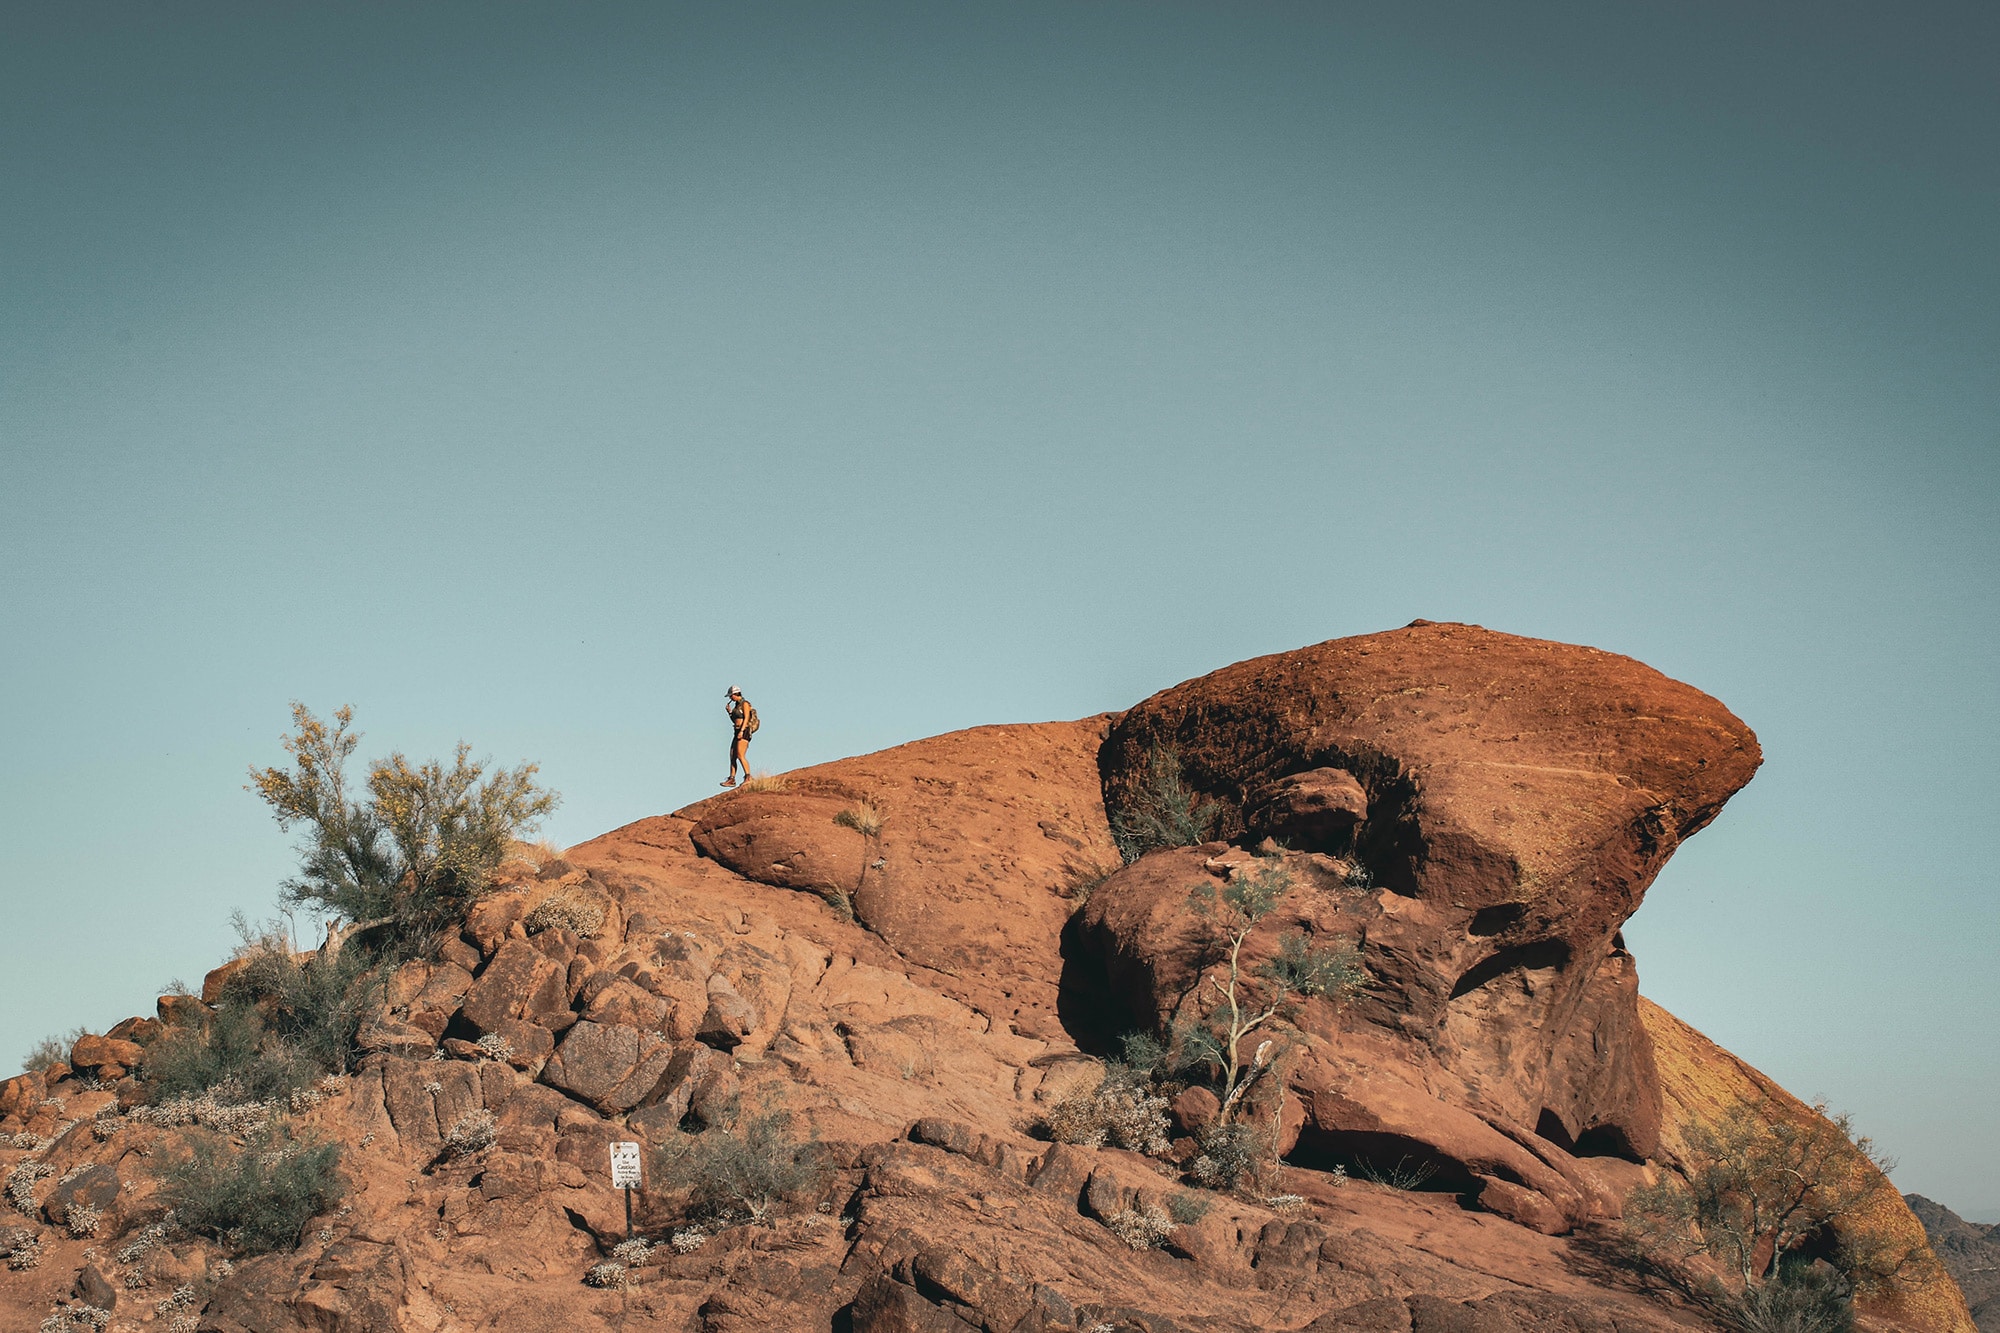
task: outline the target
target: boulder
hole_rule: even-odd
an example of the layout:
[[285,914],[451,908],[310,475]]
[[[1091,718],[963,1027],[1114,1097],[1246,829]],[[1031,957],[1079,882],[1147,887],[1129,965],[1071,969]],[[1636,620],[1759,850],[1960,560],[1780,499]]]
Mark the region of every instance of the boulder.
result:
[[525,939],[508,939],[498,947],[493,957],[467,992],[455,1020],[469,1029],[465,1035],[473,1039],[499,1030],[503,1024],[513,1020],[525,1021],[555,1032],[568,1027],[576,1019],[569,1007],[567,964],[558,964]]
[[89,1209],[105,1216],[98,1233],[107,1238],[117,1231],[116,1219],[111,1216],[120,1194],[120,1181],[114,1164],[100,1163],[86,1167],[81,1172],[57,1183],[42,1200],[41,1211],[44,1220],[58,1226],[71,1226],[79,1210]]
[[[1660,1097],[1651,1044],[1638,1018],[1636,974],[1618,931],[1677,844],[1707,823],[1761,761],[1752,732],[1715,700],[1626,657],[1463,626],[1418,623],[1403,630],[1336,641],[1238,664],[1152,696],[1119,718],[1100,756],[1110,808],[1139,801],[1156,747],[1173,745],[1190,789],[1219,807],[1221,837],[1285,836],[1296,850],[1278,856],[1295,887],[1246,951],[1254,964],[1289,930],[1362,941],[1369,985],[1345,1008],[1313,1002],[1302,1018],[1321,1071],[1299,1094],[1324,1100],[1374,1068],[1431,1067],[1429,1099],[1528,1137],[1545,1133],[1560,1152],[1645,1158],[1659,1143]],[[1114,1002],[1156,1026],[1175,1017],[1204,964],[1201,921],[1188,910],[1191,887],[1256,867],[1211,865],[1221,848],[1153,853],[1099,885],[1080,924]],[[1358,892],[1316,847],[1351,852],[1382,888]]]
[[157,1039],[162,1029],[162,1022],[157,1019],[136,1016],[121,1021],[105,1033],[108,1038],[133,1042],[143,1048]]
[[591,979],[606,978],[606,984],[593,987],[586,982],[585,992],[592,995],[584,1010],[584,1017],[596,1023],[621,1025],[656,1031],[661,1030],[672,1010],[670,1003],[625,978],[599,971]]
[[205,1021],[210,1012],[208,1005],[199,996],[174,993],[157,997],[156,1006],[159,1019],[163,1027],[169,1027],[198,1024]]
[[[910,963],[935,971],[928,984],[1026,1034],[1058,1036],[1063,959],[1056,944],[1075,905],[1068,894],[1119,859],[1104,812],[1098,756],[1109,718],[1095,717],[1073,722],[978,727],[788,773],[785,791],[734,792],[706,800],[677,813],[690,824],[686,837],[702,856],[754,881],[817,895],[833,888],[850,895],[859,921]],[[881,831],[872,841],[832,820],[864,799],[882,815]]]
[[248,955],[231,960],[205,974],[199,998],[204,1004],[212,1006],[220,1003],[229,981],[247,968],[252,960]]
[[1343,768],[1321,768],[1288,775],[1249,794],[1243,816],[1250,835],[1275,838],[1302,850],[1343,847],[1355,826],[1367,818],[1368,795],[1357,779]]
[[582,1020],[570,1028],[540,1073],[540,1080],[590,1104],[606,1114],[619,1114],[638,1106],[657,1085],[673,1060],[673,1048],[655,1033],[643,1033],[637,1029]]
[[143,1055],[143,1048],[135,1042],[85,1034],[73,1044],[69,1063],[75,1071],[92,1074],[107,1081],[117,1079],[136,1066]]
[[759,1019],[756,1009],[725,982],[719,985],[711,982],[707,1007],[696,1033],[698,1040],[723,1050],[730,1050],[741,1044],[744,1038],[756,1029]]
[[0,1082],[0,1120],[18,1117],[24,1119],[39,1106],[47,1093],[43,1075],[38,1072],[26,1072]]

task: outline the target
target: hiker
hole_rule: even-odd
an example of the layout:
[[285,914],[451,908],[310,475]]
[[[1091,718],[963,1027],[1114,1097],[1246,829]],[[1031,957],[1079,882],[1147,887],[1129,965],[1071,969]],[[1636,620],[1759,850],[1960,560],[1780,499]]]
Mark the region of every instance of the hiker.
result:
[[751,775],[747,760],[747,750],[751,739],[760,725],[756,709],[733,684],[728,690],[726,707],[733,725],[733,737],[731,742],[729,775],[720,785],[726,788],[737,785],[737,768],[741,766],[743,780],[747,782]]

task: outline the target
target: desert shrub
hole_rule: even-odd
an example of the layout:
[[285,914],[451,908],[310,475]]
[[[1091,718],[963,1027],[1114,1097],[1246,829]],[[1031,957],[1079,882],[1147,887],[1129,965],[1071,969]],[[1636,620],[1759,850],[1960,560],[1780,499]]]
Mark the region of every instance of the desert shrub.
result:
[[604,1261],[592,1265],[586,1272],[583,1279],[585,1284],[594,1288],[615,1290],[624,1287],[626,1282],[626,1265],[613,1261]]
[[1168,1214],[1176,1225],[1193,1225],[1202,1220],[1211,1209],[1211,1201],[1200,1194],[1187,1191],[1179,1191],[1169,1197],[1167,1204]]
[[630,1267],[639,1267],[650,1261],[656,1248],[653,1243],[642,1237],[634,1237],[614,1245],[611,1258]]
[[511,1059],[515,1053],[510,1040],[498,1033],[487,1033],[479,1038],[473,1045],[481,1057],[503,1062]]
[[222,998],[222,1007],[253,1007],[266,1018],[271,1035],[291,1053],[324,1074],[346,1073],[361,1020],[379,998],[382,971],[357,950],[295,955],[289,936],[273,928],[256,934],[238,916],[237,927],[245,941],[242,955],[248,964],[227,983]]
[[1625,1215],[1626,1234],[1645,1252],[1671,1260],[1702,1253],[1726,1264],[1746,1291],[1777,1278],[1814,1237],[1834,1228],[1847,1234],[1832,1261],[1844,1280],[1860,1288],[1884,1280],[1906,1261],[1909,1253],[1880,1238],[1837,1225],[1860,1209],[1875,1191],[1891,1188],[1859,1158],[1886,1172],[1890,1168],[1866,1137],[1855,1138],[1849,1119],[1815,1104],[1812,1116],[1766,1120],[1749,1107],[1737,1106],[1714,1122],[1696,1121],[1686,1131],[1685,1182],[1668,1176],[1629,1195]]
[[1058,895],[1081,906],[1087,904],[1094,893],[1120,867],[1089,864],[1074,864],[1066,868],[1066,878],[1057,888]]
[[19,1163],[9,1172],[5,1185],[5,1195],[10,1206],[24,1215],[33,1218],[39,1212],[34,1190],[40,1181],[55,1175],[55,1169],[42,1161],[30,1159]]
[[1835,1273],[1814,1265],[1786,1264],[1777,1279],[1747,1289],[1723,1308],[1723,1322],[1737,1333],[1852,1333],[1856,1325],[1852,1305],[1842,1280]]
[[868,802],[861,801],[841,811],[832,818],[835,824],[852,829],[866,838],[873,838],[879,835],[883,824],[883,816],[877,808]]
[[399,752],[368,766],[366,802],[349,798],[344,768],[360,737],[350,730],[351,708],[337,710],[330,726],[297,702],[293,706],[294,733],[282,741],[293,767],[252,770],[253,789],[270,805],[281,828],[304,826],[301,872],[282,886],[286,900],[349,923],[349,934],[369,939],[369,951],[393,961],[422,954],[491,886],[493,874],[524,834],[555,808],[559,797],[535,784],[535,764],[487,773],[484,761],[471,761],[469,746],[460,743],[449,766],[435,761],[414,766]]
[[205,1027],[185,1026],[170,1029],[146,1051],[140,1070],[153,1104],[200,1100],[206,1093],[217,1104],[256,1104],[288,1100],[293,1091],[309,1085],[321,1075],[321,1069],[274,1037],[254,1004],[225,1004]]
[[37,1042],[24,1059],[23,1072],[42,1073],[59,1064],[66,1064],[71,1050],[78,1039],[86,1034],[86,1029],[78,1026],[65,1035],[52,1035]]
[[1262,1180],[1270,1165],[1271,1145],[1268,1133],[1260,1127],[1248,1123],[1219,1121],[1204,1127],[1197,1136],[1199,1151],[1188,1163],[1188,1177],[1205,1188],[1224,1191],[1249,1187]]
[[1171,1233],[1175,1224],[1167,1213],[1156,1206],[1150,1205],[1143,1208],[1126,1208],[1113,1213],[1104,1220],[1104,1225],[1134,1250],[1145,1250],[1159,1247]]
[[196,1130],[183,1136],[183,1153],[168,1157],[156,1166],[161,1198],[184,1229],[217,1239],[240,1253],[253,1254],[297,1247],[309,1220],[335,1203],[345,1191],[338,1169],[340,1150],[337,1144],[298,1138],[280,1125],[270,1125],[250,1135],[239,1147],[217,1133]]
[[466,1112],[457,1118],[444,1134],[441,1156],[448,1158],[461,1158],[470,1156],[492,1145],[497,1137],[497,1120],[490,1110],[479,1109]]
[[679,1134],[655,1151],[655,1179],[669,1189],[686,1191],[689,1216],[725,1225],[736,1221],[767,1222],[783,1198],[823,1187],[828,1172],[816,1141],[795,1135],[790,1114],[780,1110],[730,1124],[711,1127],[698,1134]]
[[103,1221],[102,1209],[73,1201],[65,1208],[65,1227],[72,1239],[92,1239],[96,1237]]
[[1244,944],[1261,923],[1275,911],[1295,883],[1284,863],[1272,861],[1219,885],[1207,881],[1190,889],[1188,904],[1205,931],[1203,964],[1220,968],[1197,986],[1196,996],[1212,996],[1212,1004],[1193,1021],[1180,1023],[1175,1032],[1175,1045],[1191,1063],[1206,1065],[1214,1071],[1224,1121],[1236,1116],[1242,1098],[1271,1071],[1284,1043],[1265,1038],[1246,1063],[1243,1049],[1252,1035],[1291,1016],[1298,1001],[1318,997],[1338,1004],[1361,987],[1366,978],[1358,948],[1350,939],[1323,942],[1296,929],[1281,935],[1271,956],[1253,965],[1244,960]]
[[263,1127],[275,1114],[276,1102],[232,1101],[212,1089],[197,1095],[179,1095],[132,1109],[130,1118],[141,1123],[167,1128],[197,1126],[230,1134],[248,1133]]
[[1155,1095],[1143,1073],[1123,1064],[1108,1064],[1105,1076],[1095,1087],[1069,1094],[1048,1111],[1044,1124],[1052,1139],[1059,1142],[1092,1147],[1109,1145],[1149,1154],[1166,1151],[1168,1126],[1165,1098]]
[[565,929],[582,938],[592,938],[602,928],[606,913],[604,903],[586,894],[566,889],[546,897],[530,911],[523,922],[524,931],[531,936],[552,928]]
[[738,792],[782,792],[788,789],[788,781],[784,776],[765,773],[746,778],[738,786]]
[[1112,835],[1126,863],[1133,862],[1150,850],[1199,845],[1209,839],[1223,811],[1218,803],[1204,799],[1186,784],[1177,748],[1156,742],[1147,754],[1145,775],[1111,819]]
[[14,1227],[0,1233],[0,1258],[4,1258],[9,1270],[16,1272],[28,1271],[39,1267],[42,1258],[40,1233],[26,1228]]

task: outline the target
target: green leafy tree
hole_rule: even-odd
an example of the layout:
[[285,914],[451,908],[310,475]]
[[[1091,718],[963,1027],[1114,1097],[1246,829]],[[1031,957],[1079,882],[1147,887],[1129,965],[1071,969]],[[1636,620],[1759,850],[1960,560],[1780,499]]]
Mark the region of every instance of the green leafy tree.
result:
[[1246,941],[1275,910],[1293,886],[1292,874],[1281,861],[1272,860],[1223,884],[1206,883],[1192,889],[1189,906],[1207,929],[1207,963],[1217,969],[1203,980],[1196,994],[1212,997],[1213,1003],[1199,1020],[1178,1030],[1178,1045],[1193,1059],[1211,1064],[1220,1074],[1221,1120],[1227,1122],[1248,1090],[1272,1067],[1279,1043],[1267,1037],[1245,1056],[1250,1039],[1291,1013],[1300,1000],[1319,996],[1338,1003],[1366,981],[1354,942],[1319,943],[1299,929],[1283,932],[1269,956],[1253,964],[1244,957]]
[[252,769],[252,788],[271,806],[281,827],[305,826],[302,871],[282,886],[286,901],[324,913],[347,926],[335,943],[361,930],[382,927],[388,953],[420,952],[490,886],[492,875],[512,845],[556,807],[559,797],[535,784],[535,764],[488,772],[461,742],[451,763],[413,764],[398,752],[368,766],[366,801],[349,796],[345,766],[361,736],[351,729],[352,709],[338,709],[330,725],[296,702],[293,706],[294,732],[281,742],[293,760],[291,768]]

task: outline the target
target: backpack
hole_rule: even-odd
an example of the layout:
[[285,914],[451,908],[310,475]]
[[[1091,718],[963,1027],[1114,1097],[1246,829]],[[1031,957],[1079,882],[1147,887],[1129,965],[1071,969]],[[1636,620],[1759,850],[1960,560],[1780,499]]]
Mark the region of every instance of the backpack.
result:
[[753,736],[759,728],[760,721],[756,708],[746,699],[744,700],[745,716],[742,727],[742,734],[746,739]]

